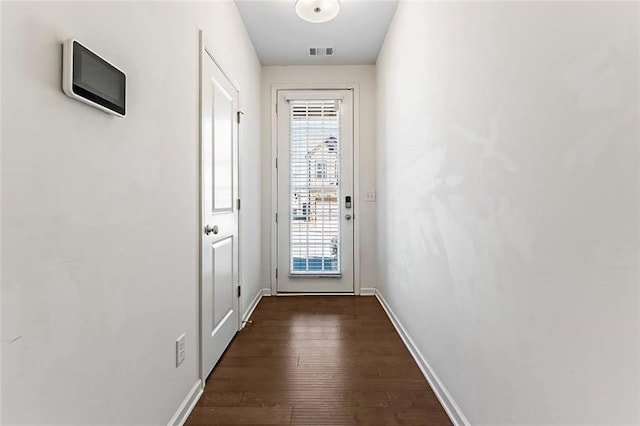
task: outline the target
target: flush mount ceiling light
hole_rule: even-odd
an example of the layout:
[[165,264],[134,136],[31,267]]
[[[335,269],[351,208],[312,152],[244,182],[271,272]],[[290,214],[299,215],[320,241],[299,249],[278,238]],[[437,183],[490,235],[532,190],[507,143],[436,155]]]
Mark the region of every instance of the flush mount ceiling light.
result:
[[339,0],[296,0],[295,8],[298,15],[303,20],[313,23],[320,23],[327,22],[335,18],[338,14],[340,10],[340,4]]

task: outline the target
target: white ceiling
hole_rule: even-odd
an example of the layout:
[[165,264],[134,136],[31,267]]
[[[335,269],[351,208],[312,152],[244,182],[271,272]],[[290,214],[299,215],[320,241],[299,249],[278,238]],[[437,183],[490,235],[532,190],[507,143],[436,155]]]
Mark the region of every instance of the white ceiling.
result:
[[[267,65],[351,65],[374,64],[397,6],[398,0],[341,0],[341,9],[339,14],[333,21],[318,24],[305,22],[295,14],[295,0],[235,0],[236,4],[262,64]],[[308,57],[308,47],[334,47],[336,55],[329,57]]]

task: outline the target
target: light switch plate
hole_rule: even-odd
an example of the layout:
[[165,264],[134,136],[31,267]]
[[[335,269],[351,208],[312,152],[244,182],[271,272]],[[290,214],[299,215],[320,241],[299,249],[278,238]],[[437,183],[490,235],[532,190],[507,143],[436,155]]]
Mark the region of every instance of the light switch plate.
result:
[[365,196],[365,202],[375,202],[376,200],[376,191],[374,190],[367,190]]

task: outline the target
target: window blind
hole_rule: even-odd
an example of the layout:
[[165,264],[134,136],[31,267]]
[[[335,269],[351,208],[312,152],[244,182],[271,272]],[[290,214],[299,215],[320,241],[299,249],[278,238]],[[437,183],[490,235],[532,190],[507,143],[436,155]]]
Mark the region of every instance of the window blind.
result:
[[290,100],[290,166],[289,170],[290,226],[289,242],[290,246],[290,274],[306,275],[340,274],[340,125],[340,100]]

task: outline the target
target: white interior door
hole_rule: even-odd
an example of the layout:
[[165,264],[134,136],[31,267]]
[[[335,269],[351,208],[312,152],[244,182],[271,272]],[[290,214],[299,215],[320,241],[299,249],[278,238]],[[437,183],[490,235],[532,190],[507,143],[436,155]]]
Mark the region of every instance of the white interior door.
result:
[[354,231],[353,166],[353,96],[351,90],[318,91],[279,91],[277,102],[278,126],[277,183],[278,199],[277,218],[278,239],[277,286],[278,292],[354,292],[353,265]]
[[238,188],[238,127],[236,119],[238,108],[238,93],[207,52],[203,49],[201,76],[201,200],[202,204],[201,287],[201,363],[203,378],[207,377],[236,333],[239,329],[238,268],[238,214],[236,203]]

